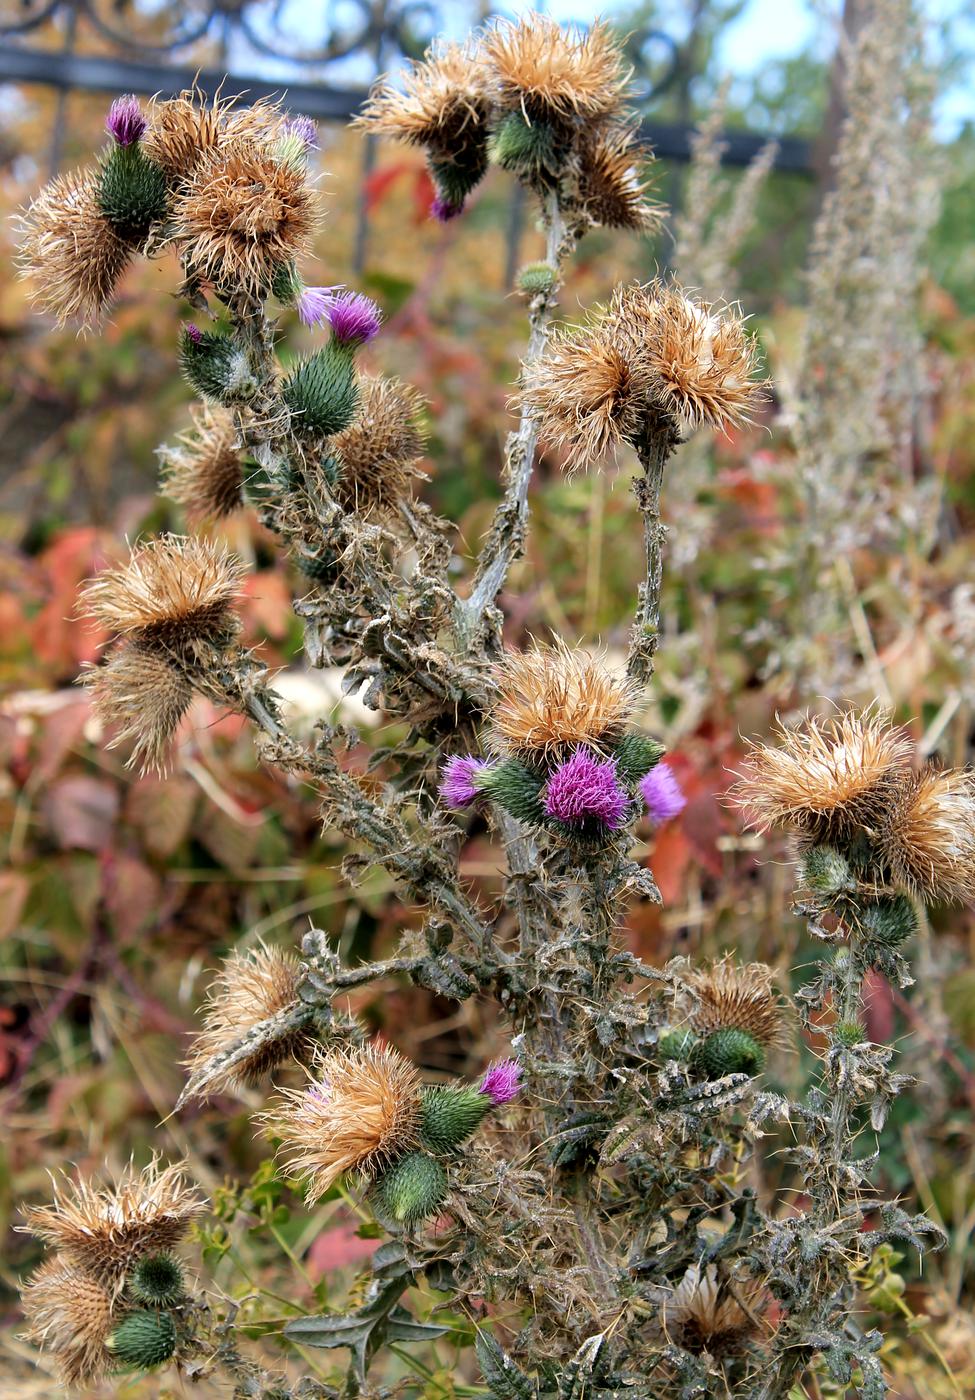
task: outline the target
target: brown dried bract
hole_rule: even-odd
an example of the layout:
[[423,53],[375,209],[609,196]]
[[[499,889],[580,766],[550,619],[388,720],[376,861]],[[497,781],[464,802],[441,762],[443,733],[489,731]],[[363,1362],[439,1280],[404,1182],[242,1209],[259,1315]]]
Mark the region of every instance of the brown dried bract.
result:
[[151,648],[136,642],[128,642],[119,647],[103,665],[85,667],[81,678],[90,691],[94,713],[105,725],[117,727],[109,748],[131,739],[136,740],[126,766],[137,767],[144,773],[152,771],[165,775],[172,743],[191,704],[193,696],[192,686],[182,669]]
[[625,63],[618,43],[605,23],[597,20],[587,31],[562,28],[553,18],[531,13],[518,21],[500,20],[486,32],[482,46],[495,81],[498,106],[503,111],[522,111],[529,120],[539,119],[557,122],[572,118],[605,119],[620,114],[630,71]]
[[631,682],[606,670],[601,660],[559,644],[552,648],[535,648],[526,652],[509,654],[496,670],[498,697],[490,716],[491,734],[498,749],[528,758],[552,759],[563,757],[582,745],[600,752],[620,739],[633,715],[637,692]]
[[728,956],[707,967],[691,970],[682,978],[693,994],[690,1000],[687,1019],[695,1031],[705,1035],[724,1028],[745,1031],[764,1046],[781,1043],[784,1027],[782,999],[775,987],[773,970],[764,963],[737,964]]
[[234,143],[260,142],[272,140],[279,134],[283,119],[278,105],[261,100],[249,106],[238,105],[235,99],[218,97],[211,101],[199,90],[187,89],[170,99],[156,99],[150,104],[147,115],[149,124],[142,143],[144,153],[164,170],[172,183],[176,184],[191,175],[201,160]]
[[913,777],[890,814],[881,834],[880,847],[896,881],[913,895],[929,903],[963,903],[975,900],[975,779],[969,771],[928,768]]
[[114,1295],[96,1278],[62,1258],[54,1257],[45,1261],[30,1278],[23,1290],[22,1303],[27,1326],[26,1338],[54,1356],[60,1384],[72,1387],[93,1384],[114,1368],[112,1356],[105,1345],[114,1321]]
[[366,515],[385,514],[410,493],[415,480],[422,475],[416,466],[426,447],[426,437],[418,419],[427,402],[419,392],[397,379],[362,375],[359,379],[359,404],[356,417],[350,426],[332,438],[331,447],[341,470],[333,492],[346,508]]
[[200,405],[191,409],[193,428],[180,435],[175,445],[162,448],[159,454],[163,464],[163,485],[167,495],[184,507],[191,520],[198,521],[219,519],[236,511],[242,504],[243,469],[239,444],[239,435],[233,414],[222,406]]
[[603,227],[625,229],[647,234],[655,231],[660,225],[664,209],[647,198],[651,185],[645,174],[653,156],[639,143],[634,127],[623,126],[598,135],[583,144],[579,158],[578,193],[586,214],[593,224]]
[[460,160],[467,145],[483,145],[490,106],[486,85],[487,77],[478,49],[470,44],[447,43],[431,50],[422,62],[414,64],[407,73],[400,90],[384,79],[374,88],[366,105],[353,124],[364,127],[380,135],[425,148],[438,159]]

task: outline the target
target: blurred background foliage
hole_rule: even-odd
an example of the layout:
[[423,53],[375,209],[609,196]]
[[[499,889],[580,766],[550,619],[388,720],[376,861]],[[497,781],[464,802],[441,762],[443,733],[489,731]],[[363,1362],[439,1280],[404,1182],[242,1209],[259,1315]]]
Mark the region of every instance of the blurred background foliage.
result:
[[[310,921],[332,933],[346,957],[382,956],[414,916],[379,875],[353,891],[340,877],[341,845],[321,831],[313,793],[257,767],[248,734],[237,721],[197,706],[168,780],[135,777],[97,731],[75,680],[102,640],[74,615],[78,583],[143,532],[186,527],[175,506],[157,496],[155,447],[185,427],[188,393],[176,373],[177,278],[165,262],[138,265],[104,331],[83,340],[32,315],[12,267],[14,212],[44,177],[55,98],[37,88],[7,94],[0,166],[0,825],[5,848],[0,871],[0,1230],[4,1230],[0,1391],[43,1397],[52,1387],[16,1336],[16,1278],[36,1262],[35,1245],[13,1231],[18,1200],[47,1193],[46,1169],[181,1153],[221,1204],[207,1259],[229,1292],[261,1286],[303,1303],[342,1293],[351,1267],[373,1247],[341,1196],[308,1215],[266,1181],[246,1105],[229,1099],[170,1118],[186,1036],[219,957],[262,940],[291,944]],[[815,700],[768,643],[770,618],[781,633],[804,623],[797,576],[776,563],[795,543],[789,442],[772,418],[746,435],[698,439],[678,457],[669,491],[664,636],[648,721],[666,737],[690,805],[645,851],[665,898],[664,909],[635,908],[624,937],[648,961],[734,949],[774,964],[797,986],[814,955],[790,912],[792,876],[779,845],[745,836],[722,801],[745,736],[768,732],[774,716]],[[490,522],[511,391],[524,338],[524,309],[506,281],[511,184],[493,172],[467,217],[443,228],[427,221],[430,185],[419,156],[385,147],[363,187],[361,137],[323,127],[320,182],[327,209],[313,282],[355,284],[379,298],[389,318],[373,363],[416,384],[430,400],[429,502],[458,523],[458,569]],[[845,562],[848,619],[863,696],[890,701],[928,752],[970,763],[975,711],[975,129],[969,124],[937,146],[944,177],[941,213],[928,245],[921,303],[927,390],[901,505],[924,483],[937,483],[936,542],[898,559],[865,549]],[[864,1309],[883,1317],[896,1394],[923,1400],[975,1394],[975,1123],[975,920],[967,910],[944,917],[921,941],[917,984],[906,997],[879,982],[871,990],[871,1038],[897,1042],[923,1088],[904,1099],[881,1144],[882,1193],[912,1200],[946,1227],[952,1246],[918,1272],[916,1259],[891,1260],[864,1284]],[[813,138],[817,171],[809,176],[773,173],[762,189],[727,290],[752,316],[776,379],[794,369],[804,313],[806,251],[835,145],[830,63],[811,51],[776,61],[727,88],[724,124]],[[549,632],[621,648],[640,566],[641,538],[626,487],[630,468],[568,480],[543,456],[534,493],[534,532],[505,599],[511,643]],[[303,590],[251,513],[239,514],[220,533],[252,564],[244,605],[248,639],[276,667],[293,713],[309,725],[339,705],[338,677],[305,670],[290,601]],[[489,1009],[389,983],[355,1008],[434,1076],[474,1069],[505,1043]],[[698,1],[682,13],[684,71],[652,113],[663,121],[704,120],[716,100],[720,33],[742,7]],[[672,263],[669,235],[655,246],[600,231],[585,239],[562,300],[570,317],[628,277],[648,278]],[[72,167],[100,145],[106,99],[73,93],[60,161]],[[464,875],[490,891],[496,852],[476,829],[464,855]],[[445,1349],[417,1387],[433,1397],[466,1392]],[[795,1094],[815,1068],[809,1047],[772,1067]],[[790,1201],[771,1143],[754,1186]],[[682,205],[690,172],[664,165],[657,183],[671,205]],[[351,262],[363,200],[370,230],[362,276]],[[961,49],[948,29],[937,37],[947,80]],[[528,220],[519,260],[540,255],[541,239]],[[309,337],[288,315],[280,331],[296,351]],[[155,1393],[157,1381],[124,1382],[121,1395]],[[719,211],[731,202],[742,174],[728,172]],[[344,701],[344,714],[365,727],[375,719]],[[620,16],[623,28],[660,10]]]

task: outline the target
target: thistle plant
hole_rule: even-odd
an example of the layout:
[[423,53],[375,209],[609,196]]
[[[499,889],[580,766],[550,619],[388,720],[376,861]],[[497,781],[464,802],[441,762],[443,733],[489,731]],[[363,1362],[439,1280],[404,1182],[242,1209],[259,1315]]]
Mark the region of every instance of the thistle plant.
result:
[[[518,180],[537,201],[547,254],[520,274],[529,334],[505,452],[503,495],[470,577],[456,583],[451,528],[414,495],[424,447],[421,399],[408,384],[368,372],[368,344],[382,333],[382,310],[358,291],[306,282],[310,240],[321,215],[309,164],[315,130],[269,103],[242,108],[189,91],[174,99],[112,105],[109,148],[92,170],[53,182],[26,212],[22,262],[45,309],[97,326],[131,257],[175,253],[192,313],[172,354],[199,399],[190,429],[162,452],[164,487],[195,524],[250,506],[299,568],[307,663],[341,667],[345,686],[397,728],[363,779],[346,759],[358,736],[322,720],[311,743],[290,732],[270,673],[243,644],[235,606],[245,568],[207,534],[147,540],[88,585],[81,602],[114,640],[86,677],[95,710],[140,769],[164,769],[197,694],[253,722],[262,759],[317,789],[324,826],[349,842],[348,878],[378,864],[425,917],[387,961],[345,966],[322,930],[305,931],[295,952],[261,946],[229,954],[202,1010],[177,1108],[217,1095],[260,1095],[254,1118],[278,1181],[311,1204],[342,1190],[385,1234],[354,1305],[273,1324],[296,1348],[349,1349],[331,1377],[277,1372],[248,1338],[267,1323],[253,1297],[232,1300],[186,1272],[187,1231],[204,1207],[177,1163],[100,1187],[80,1180],[28,1213],[27,1228],[57,1251],[25,1286],[29,1331],[70,1385],[173,1362],[194,1378],[222,1372],[242,1397],[380,1395],[388,1348],[457,1337],[456,1368],[500,1400],[536,1396],[785,1397],[822,1353],[829,1373],[873,1396],[884,1393],[873,1341],[855,1330],[853,1268],[889,1239],[931,1230],[892,1206],[863,1234],[869,1161],[850,1156],[863,1105],[877,1126],[904,1079],[888,1069],[892,1052],[863,1039],[859,984],[871,968],[903,982],[915,900],[968,896],[975,848],[975,804],[968,775],[913,770],[908,739],[875,713],[818,723],[755,755],[738,795],[759,825],[788,825],[801,857],[800,905],[833,954],[797,1004],[836,1015],[820,1085],[794,1105],[762,1078],[798,1037],[795,1019],[770,967],[734,959],[651,967],[624,949],[617,931],[631,901],[660,899],[650,871],[633,856],[636,828],[677,818],[685,800],[662,745],[638,723],[657,648],[665,535],[660,504],[668,461],[694,431],[742,427],[763,408],[756,349],[736,308],[702,303],[671,281],[621,286],[578,325],[551,326],[568,258],[590,227],[650,232],[661,218],[647,193],[651,163],[626,108],[628,70],[606,26],[578,34],[534,14],[435,49],[397,85],[380,82],[359,124],[424,150],[436,188],[434,219],[459,218],[492,164]],[[527,535],[531,475],[540,439],[570,472],[599,470],[610,456],[632,453],[646,555],[623,666],[559,640],[517,651],[502,646],[500,596]],[[511,1051],[469,1082],[434,1082],[347,1009],[347,991],[395,976],[456,1000],[493,1000]],[[804,1136],[795,1156],[811,1205],[788,1217],[745,1185],[744,1168],[765,1123],[791,1119]],[[459,854],[472,821],[486,823],[506,870],[495,904],[460,879]],[[292,307],[319,347],[287,363],[278,355],[278,317]],[[426,1314],[410,1289],[425,1278]]]

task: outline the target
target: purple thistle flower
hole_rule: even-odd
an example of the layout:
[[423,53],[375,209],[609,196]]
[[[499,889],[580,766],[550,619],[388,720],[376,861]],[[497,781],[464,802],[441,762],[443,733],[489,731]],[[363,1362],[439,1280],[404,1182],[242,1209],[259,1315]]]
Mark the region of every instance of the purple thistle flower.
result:
[[193,323],[185,323],[184,328],[186,335],[191,342],[198,345],[202,342],[202,333],[198,327]]
[[295,303],[301,322],[306,326],[311,327],[319,325],[329,317],[329,309],[336,294],[342,291],[341,285],[332,287],[306,287],[301,290]]
[[686,805],[686,799],[672,768],[662,761],[649,771],[640,782],[639,791],[647,807],[650,819],[656,825],[660,825],[678,815]]
[[318,148],[318,128],[314,120],[304,114],[287,119],[284,128],[285,135],[293,137],[302,142],[308,148]]
[[549,780],[544,795],[544,806],[548,815],[568,825],[581,825],[589,821],[599,822],[609,830],[616,830],[625,823],[630,806],[630,798],[620,785],[614,760],[600,761],[587,749],[579,749],[555,771]]
[[133,145],[141,139],[148,125],[136,97],[130,94],[115,99],[111,105],[106,122],[106,130],[118,145],[125,147]]
[[475,784],[474,779],[477,773],[490,766],[487,760],[483,760],[468,756],[455,755],[449,758],[443,766],[439,794],[445,805],[455,810],[463,809],[471,804],[479,795],[479,790]]
[[331,298],[326,313],[336,339],[343,345],[362,345],[373,339],[379,333],[382,317],[380,309],[371,299],[360,293],[346,292]]
[[508,1102],[516,1097],[521,1088],[522,1067],[514,1058],[494,1062],[486,1072],[480,1086],[480,1092],[491,1099],[496,1107]]
[[461,214],[464,208],[463,203],[456,203],[441,195],[437,195],[432,202],[430,208],[431,216],[440,223],[447,223]]

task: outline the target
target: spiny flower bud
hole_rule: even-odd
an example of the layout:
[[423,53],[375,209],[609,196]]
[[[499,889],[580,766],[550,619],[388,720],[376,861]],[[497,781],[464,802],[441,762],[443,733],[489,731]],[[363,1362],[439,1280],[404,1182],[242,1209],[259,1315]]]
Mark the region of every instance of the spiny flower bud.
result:
[[638,733],[626,734],[612,750],[612,756],[615,762],[620,779],[624,784],[632,786],[647,775],[660,761],[666,750],[663,745],[646,735]]
[[904,894],[880,899],[868,905],[862,910],[861,919],[862,931],[867,938],[886,947],[895,947],[917,932],[918,916],[913,901]]
[[518,290],[530,298],[540,294],[550,292],[554,285],[556,276],[555,270],[548,262],[535,262],[522,267],[517,274],[516,283]]
[[433,1214],[439,1209],[447,1195],[448,1181],[445,1169],[437,1159],[424,1152],[411,1152],[395,1162],[376,1184],[376,1199],[381,1211],[398,1224],[411,1227]]
[[863,1043],[866,1039],[865,1027],[859,1021],[839,1021],[832,1027],[832,1032],[835,1039],[842,1047],[851,1048]]
[[130,1289],[137,1300],[151,1307],[163,1308],[173,1305],[183,1296],[185,1289],[181,1265],[174,1255],[167,1253],[160,1253],[145,1256],[137,1262],[129,1278]]
[[103,163],[99,187],[99,202],[103,214],[119,235],[134,246],[143,244],[153,224],[165,218],[168,206],[167,180],[162,169],[146,158],[139,144],[114,144]]
[[856,888],[856,882],[847,859],[833,846],[816,846],[807,851],[802,859],[801,876],[804,885],[819,894],[829,896]]
[[709,1079],[717,1079],[733,1073],[758,1074],[764,1066],[766,1055],[761,1043],[745,1031],[732,1028],[716,1030],[705,1037],[694,1046],[690,1057],[692,1067]]
[[353,419],[358,401],[352,348],[333,338],[329,343],[301,362],[291,371],[282,389],[282,397],[293,415],[293,430],[300,435],[317,438],[333,435],[348,427]]
[[128,1368],[141,1371],[148,1370],[171,1359],[176,1349],[177,1335],[174,1319],[169,1313],[146,1310],[132,1312],[121,1321],[108,1338],[107,1345],[119,1363]]
[[184,325],[180,338],[178,353],[180,367],[189,384],[202,398],[226,405],[245,403],[253,397],[258,387],[248,356],[230,337],[218,333],[202,331],[193,324]]
[[686,1061],[690,1056],[693,1049],[697,1042],[697,1036],[693,1031],[687,1028],[678,1028],[664,1032],[660,1037],[658,1043],[658,1049],[662,1058],[670,1060]]
[[526,180],[543,181],[556,174],[564,158],[564,150],[560,145],[557,133],[542,120],[528,121],[521,111],[512,111],[505,116],[492,137],[489,147],[490,158],[498,166]]
[[421,1093],[420,1134],[423,1144],[435,1152],[449,1152],[457,1147],[473,1134],[492,1105],[492,1100],[478,1088],[469,1087],[455,1088],[447,1086],[426,1087]]
[[687,1024],[702,1037],[723,1030],[740,1031],[762,1048],[779,1042],[783,1032],[783,1016],[780,998],[774,987],[772,969],[761,963],[737,965],[729,955],[709,966],[690,969],[683,978],[692,995],[684,1001]]
[[546,819],[546,812],[541,800],[543,778],[513,757],[500,763],[486,765],[477,773],[475,785],[479,791],[502,807],[518,820],[528,824],[543,825]]

